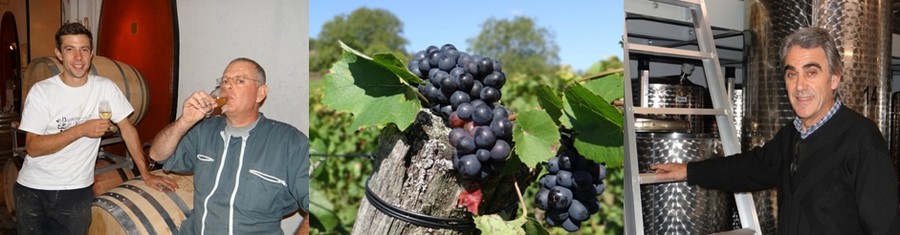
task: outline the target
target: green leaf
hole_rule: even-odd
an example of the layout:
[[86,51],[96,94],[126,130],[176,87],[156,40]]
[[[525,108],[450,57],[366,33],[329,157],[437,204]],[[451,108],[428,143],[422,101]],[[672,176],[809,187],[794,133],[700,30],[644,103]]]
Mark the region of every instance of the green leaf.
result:
[[608,101],[616,100],[624,97],[624,84],[623,75],[620,73],[613,73],[602,77],[591,80],[583,84],[584,87],[605,100]]
[[315,188],[311,187],[310,190],[310,200],[311,198],[310,206],[311,222],[316,222],[322,225],[324,230],[330,230],[334,228],[340,224],[339,220],[337,216],[334,212],[334,205],[329,202],[326,198],[324,193],[321,192]]
[[402,79],[408,84],[426,84],[425,82],[408,70],[405,64],[392,53],[376,53],[373,57],[373,61],[398,75]]
[[560,124],[559,118],[562,116],[563,103],[561,99],[557,93],[552,90],[549,86],[545,85],[541,85],[537,90],[538,101],[540,105],[550,116],[553,121],[558,125]]
[[575,137],[574,146],[583,156],[596,162],[604,162],[610,167],[618,167],[622,165],[624,152],[623,143],[623,116],[617,109],[602,98],[592,93],[585,88],[578,84],[574,84],[564,91],[566,113],[572,121],[573,129],[577,132]]
[[325,78],[325,90],[322,103],[338,111],[346,111],[352,113],[354,118],[350,128],[356,130],[371,126],[382,127],[389,123],[395,123],[401,130],[405,130],[415,119],[416,114],[422,108],[416,96],[417,92],[411,87],[401,82],[398,75],[383,65],[348,47],[344,46],[343,59],[335,63]]
[[538,164],[554,156],[556,150],[559,146],[560,133],[555,125],[551,125],[552,121],[550,117],[546,112],[539,110],[529,110],[518,114],[514,126],[513,140],[515,144],[515,152],[523,163],[532,168]]
[[502,235],[510,235],[514,234],[518,235],[522,235],[526,234],[523,225],[527,221],[525,216],[510,221],[506,221],[496,214],[489,214],[491,215],[474,216],[475,227],[480,230],[482,234],[489,235],[495,234]]
[[530,217],[528,217],[526,222],[523,226],[524,229],[526,234],[533,235],[547,235],[551,234],[535,219]]

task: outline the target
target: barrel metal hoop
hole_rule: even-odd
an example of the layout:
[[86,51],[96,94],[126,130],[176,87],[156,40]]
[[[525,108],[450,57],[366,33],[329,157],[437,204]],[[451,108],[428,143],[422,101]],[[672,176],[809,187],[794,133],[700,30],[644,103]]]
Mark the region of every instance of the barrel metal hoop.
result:
[[185,202],[176,192],[172,191],[165,191],[164,193],[169,196],[172,201],[180,208],[186,218],[190,217],[191,213],[192,215],[192,210]]
[[150,221],[139,209],[132,201],[120,194],[113,192],[107,192],[103,194],[114,198],[119,200],[122,204],[129,208],[138,219],[144,226],[149,234],[157,234],[151,225]]
[[122,226],[128,235],[139,235],[135,223],[124,213],[120,207],[116,206],[113,202],[106,198],[100,197],[95,198],[94,203],[102,208],[111,214]]
[[134,191],[140,195],[149,202],[152,206],[160,215],[164,220],[172,232],[177,231],[177,228],[174,221],[173,221],[172,217],[166,209],[151,195],[146,191],[133,185],[127,184],[123,184],[121,187]]

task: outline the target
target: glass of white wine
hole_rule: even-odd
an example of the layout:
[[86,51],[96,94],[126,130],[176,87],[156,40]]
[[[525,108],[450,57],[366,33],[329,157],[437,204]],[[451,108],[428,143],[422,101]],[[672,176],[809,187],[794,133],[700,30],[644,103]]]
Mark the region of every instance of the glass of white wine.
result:
[[215,107],[206,114],[206,117],[222,115],[222,106],[224,106],[227,101],[227,97],[221,97],[221,87],[216,87],[214,90],[209,93],[210,96],[215,99]]
[[109,102],[106,100],[104,100],[100,102],[98,109],[100,118],[103,119],[107,120],[111,118],[111,108]]

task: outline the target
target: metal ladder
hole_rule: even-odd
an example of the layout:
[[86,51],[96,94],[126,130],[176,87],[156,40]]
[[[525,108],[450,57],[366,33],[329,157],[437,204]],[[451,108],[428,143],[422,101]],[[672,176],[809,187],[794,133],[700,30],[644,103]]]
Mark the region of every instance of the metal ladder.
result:
[[[625,234],[644,234],[644,229],[640,185],[646,184],[667,183],[656,179],[654,174],[650,173],[639,174],[636,141],[635,114],[715,115],[720,139],[725,156],[729,156],[740,153],[740,145],[734,123],[732,105],[726,90],[712,33],[711,27],[708,22],[708,17],[705,0],[652,0],[659,2],[687,8],[691,15],[699,49],[698,51],[670,48],[639,44],[629,44],[627,23],[624,28],[623,42],[625,63],[629,61],[629,53],[633,52],[652,56],[698,60],[702,61],[703,67],[710,96],[714,108],[710,109],[678,108],[663,108],[635,107],[632,94],[630,69],[626,69],[624,86],[625,100],[625,190]],[[751,193],[745,192],[734,194],[736,204],[742,228],[716,234],[760,234],[760,226]],[[641,84],[647,88],[649,72],[641,72]]]

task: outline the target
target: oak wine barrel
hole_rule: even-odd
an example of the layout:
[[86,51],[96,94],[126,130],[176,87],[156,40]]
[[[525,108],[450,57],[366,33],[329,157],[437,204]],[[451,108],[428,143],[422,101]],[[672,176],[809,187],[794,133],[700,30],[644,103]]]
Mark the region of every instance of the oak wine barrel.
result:
[[[179,186],[179,190],[160,192],[153,186],[149,186],[140,178],[130,180],[96,197],[92,206],[92,222],[88,234],[102,235],[107,234],[171,234],[179,228],[184,220],[192,213],[193,205],[193,175],[164,174],[174,179]],[[150,174],[163,175],[162,170],[156,170]]]

